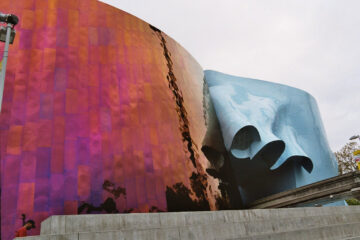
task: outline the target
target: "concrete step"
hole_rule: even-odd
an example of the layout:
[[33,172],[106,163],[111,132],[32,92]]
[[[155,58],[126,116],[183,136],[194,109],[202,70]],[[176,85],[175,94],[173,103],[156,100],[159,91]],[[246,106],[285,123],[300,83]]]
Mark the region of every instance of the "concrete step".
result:
[[[256,222],[252,225],[263,224],[266,230],[270,222],[272,227],[277,230],[278,226],[287,225],[301,226],[303,224],[320,222],[324,220],[320,217],[334,215],[325,219],[333,219],[327,224],[332,224],[338,221],[346,220],[346,214],[350,214],[353,221],[357,220],[356,216],[352,216],[353,213],[360,213],[360,207],[353,206],[329,207],[305,208],[273,209],[242,210],[226,211],[200,212],[159,213],[112,214],[90,215],[80,215],[52,216],[45,220],[41,225],[41,235],[61,234],[65,234],[81,232],[95,232],[125,230],[180,227],[210,225],[216,224],[221,225],[225,223],[245,223]],[[311,219],[308,221],[301,220],[302,218]],[[247,224],[250,230],[251,225]],[[286,219],[283,221],[278,221],[282,219]],[[312,216],[315,219],[311,220]],[[258,221],[262,223],[255,223]]]
[[[229,239],[316,239],[320,236],[334,236],[338,239],[360,236],[360,207],[354,206],[347,206],[343,207],[328,207],[281,209],[243,210],[204,212],[155,213],[128,214],[71,215],[65,216],[53,216],[44,221],[41,225],[41,236],[21,238],[23,240],[43,240],[116,239]],[[289,238],[293,234],[297,236],[309,236],[309,238]],[[326,230],[335,233],[332,235],[327,235]]]
[[305,229],[320,228],[325,226],[347,224],[353,222],[360,222],[360,217],[358,213],[354,214],[348,215],[330,215],[295,218],[291,218],[276,220],[251,221],[249,222],[233,223],[229,222],[221,224],[216,224],[208,225],[204,224],[200,225],[184,227],[180,229],[180,234],[186,239],[202,239],[201,236],[205,239],[212,239],[215,235],[215,239],[220,238],[227,239],[260,235],[267,235],[282,232],[288,232],[300,229],[303,230]]
[[305,240],[309,239],[326,240],[351,239],[357,239],[360,234],[360,222],[351,222],[353,223],[331,225],[327,226],[309,228],[303,229],[299,229],[291,231],[275,233],[271,234],[264,234],[245,237],[226,239],[229,240],[289,240],[287,239],[296,240]]
[[163,240],[204,240],[202,239],[211,240],[262,240],[266,239],[287,240],[289,239],[294,240],[322,239],[326,240],[339,239],[351,239],[352,236],[360,236],[360,222],[354,222],[356,223],[338,224],[314,228],[300,229],[292,231],[282,232],[271,234],[256,235],[244,237],[236,236],[237,234],[241,234],[241,232],[236,230],[233,225],[233,236],[229,237],[228,231],[229,227],[224,229],[223,226],[212,227],[210,231],[194,234],[194,231],[189,231],[185,228],[180,229],[176,228],[160,229],[127,230],[121,231],[91,232],[83,232],[71,234],[57,235],[46,235],[33,237],[21,238],[23,240],[116,240]]

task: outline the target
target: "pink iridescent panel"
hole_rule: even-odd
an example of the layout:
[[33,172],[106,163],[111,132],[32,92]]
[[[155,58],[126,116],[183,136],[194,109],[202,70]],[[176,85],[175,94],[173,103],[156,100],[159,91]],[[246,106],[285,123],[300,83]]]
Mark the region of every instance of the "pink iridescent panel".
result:
[[[2,239],[7,240],[12,238],[16,229],[22,225],[22,214],[36,222],[37,228],[30,231],[31,236],[39,233],[41,221],[54,214],[68,214],[122,212],[138,212],[217,209],[218,181],[206,174],[207,161],[201,150],[207,128],[204,110],[204,85],[202,68],[180,45],[156,28],[124,12],[94,0],[0,0],[0,11],[16,14],[20,19],[16,39],[10,50],[2,110],[0,117],[1,183],[1,229]],[[178,208],[178,199],[184,203],[189,209]]]

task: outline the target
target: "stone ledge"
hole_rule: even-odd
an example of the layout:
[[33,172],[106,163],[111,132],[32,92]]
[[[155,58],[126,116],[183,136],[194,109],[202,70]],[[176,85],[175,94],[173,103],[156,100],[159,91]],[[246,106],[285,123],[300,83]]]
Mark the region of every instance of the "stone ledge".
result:
[[294,220],[298,218],[310,217],[315,216],[315,218],[319,216],[337,215],[357,213],[360,213],[360,207],[352,206],[343,206],[339,207],[298,208],[280,209],[232,210],[227,211],[199,212],[160,213],[115,214],[83,215],[51,216],[41,224],[41,234],[64,234],[78,232],[93,232],[102,229],[113,231],[111,230],[141,229],[160,228],[179,227],[208,224],[209,225],[213,224],[234,223],[251,222],[271,220],[287,219]]
[[280,208],[285,207],[306,206],[310,204],[325,204],[347,199],[347,198],[360,196],[360,172],[357,171],[327,179],[307,185],[294,189],[271,195],[257,200],[251,203],[248,207],[252,209],[262,208]]

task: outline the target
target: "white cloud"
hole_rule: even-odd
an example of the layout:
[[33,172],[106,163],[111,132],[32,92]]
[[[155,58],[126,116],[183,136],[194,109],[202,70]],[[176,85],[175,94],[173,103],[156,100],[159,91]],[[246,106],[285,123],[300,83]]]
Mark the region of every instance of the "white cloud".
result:
[[360,68],[358,67],[360,59],[360,33],[357,29],[360,25],[360,15],[358,11],[360,7],[360,1],[356,0],[343,1],[339,0],[228,0],[173,0],[169,1],[161,0],[102,0],[105,2],[128,12],[152,24],[161,29],[185,47],[198,61],[206,69],[212,69],[239,76],[255,78],[281,83],[300,88],[309,92],[317,99],[331,147],[336,150],[346,143],[349,137],[355,134],[360,134],[360,111],[358,110],[360,101]]

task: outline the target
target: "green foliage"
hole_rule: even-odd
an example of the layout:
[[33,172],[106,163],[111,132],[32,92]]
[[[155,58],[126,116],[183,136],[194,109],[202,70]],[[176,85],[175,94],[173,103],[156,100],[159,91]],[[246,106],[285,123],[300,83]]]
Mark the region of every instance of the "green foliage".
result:
[[357,170],[357,166],[353,154],[354,151],[360,148],[358,144],[355,142],[349,142],[338,151],[334,153],[338,163],[339,174],[343,174],[355,171]]
[[351,198],[351,199],[346,200],[347,204],[350,205],[360,205],[360,201],[359,200],[355,198]]
[[[338,162],[339,170],[339,174],[343,174],[355,171],[357,170],[357,165],[354,158],[353,153],[356,150],[360,148],[360,146],[355,142],[350,142],[345,145],[338,151],[334,153],[336,158]],[[348,205],[360,205],[360,201],[359,200],[355,198],[350,198],[352,199],[347,199],[346,201]]]

